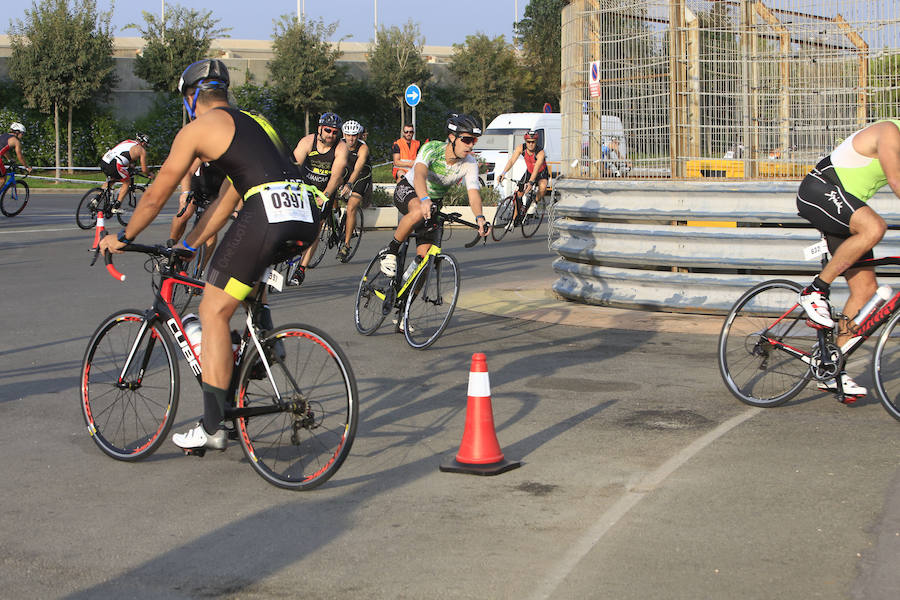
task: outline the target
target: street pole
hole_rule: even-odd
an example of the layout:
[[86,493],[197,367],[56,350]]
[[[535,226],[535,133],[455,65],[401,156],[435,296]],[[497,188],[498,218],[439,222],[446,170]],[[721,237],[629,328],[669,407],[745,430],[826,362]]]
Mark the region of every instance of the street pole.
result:
[[373,42],[377,43],[377,28],[378,30],[377,21],[377,0],[374,0],[374,35]]

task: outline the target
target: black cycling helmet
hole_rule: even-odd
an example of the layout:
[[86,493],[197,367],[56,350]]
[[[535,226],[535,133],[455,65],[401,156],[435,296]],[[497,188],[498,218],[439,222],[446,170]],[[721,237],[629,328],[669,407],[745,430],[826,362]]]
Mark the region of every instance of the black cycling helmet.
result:
[[139,133],[135,136],[135,140],[140,143],[144,145],[149,145],[149,136],[145,133]]
[[230,79],[226,65],[221,60],[213,59],[204,59],[193,63],[186,68],[182,74],[178,84],[178,90],[182,95],[187,88],[196,87],[202,89],[227,88],[230,84]]
[[450,113],[447,122],[447,127],[448,133],[453,133],[457,135],[468,133],[477,136],[482,135],[482,131],[478,121],[473,117],[465,114],[457,113]]
[[324,112],[320,117],[318,123],[319,126],[327,126],[332,127],[336,129],[340,129],[343,123],[342,119],[336,114],[332,112]]

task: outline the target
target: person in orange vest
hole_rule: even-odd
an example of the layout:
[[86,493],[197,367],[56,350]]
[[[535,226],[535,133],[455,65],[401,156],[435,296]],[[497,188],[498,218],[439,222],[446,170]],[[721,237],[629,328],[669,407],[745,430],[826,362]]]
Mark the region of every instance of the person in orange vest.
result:
[[402,178],[414,163],[420,146],[420,141],[413,139],[414,133],[414,129],[412,125],[405,125],[403,129],[402,137],[393,143],[392,147],[393,161],[392,175],[395,182]]

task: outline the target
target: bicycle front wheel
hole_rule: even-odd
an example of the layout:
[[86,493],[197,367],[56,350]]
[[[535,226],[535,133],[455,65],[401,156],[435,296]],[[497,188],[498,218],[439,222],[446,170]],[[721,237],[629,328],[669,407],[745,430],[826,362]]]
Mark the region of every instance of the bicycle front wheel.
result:
[[[350,250],[344,262],[348,262],[353,258],[359,247],[364,229],[364,221],[363,212],[358,206],[355,210],[355,220],[353,229],[350,236],[349,246]],[[342,239],[340,243],[344,243]]]
[[538,200],[533,202],[529,212],[526,213],[522,221],[521,228],[523,237],[528,238],[532,237],[537,231],[544,219],[546,212],[546,196]]
[[882,332],[875,349],[872,364],[872,376],[876,391],[882,404],[889,414],[896,419],[900,421],[900,332],[897,328],[900,321],[900,313],[896,313],[889,321]]
[[813,347],[817,342],[816,331],[806,325],[806,313],[797,303],[801,285],[787,280],[770,280],[749,289],[733,306],[724,323],[718,342],[718,364],[721,376],[730,392],[745,404],[761,407],[773,407],[783,404],[798,394],[810,379],[809,364],[795,354],[801,353],[808,358]]
[[433,344],[447,327],[458,300],[460,284],[460,273],[456,259],[451,254],[440,254],[433,257],[425,268],[420,271],[410,289],[401,324],[406,339],[410,346],[422,350]]
[[277,328],[262,344],[271,372],[271,380],[253,345],[242,368],[237,400],[237,408],[277,408],[274,412],[236,419],[242,448],[251,465],[266,481],[278,487],[293,490],[308,490],[321,485],[336,473],[350,452],[357,428],[359,405],[356,381],[347,358],[337,344],[321,331],[301,324],[291,324]]
[[370,262],[359,283],[354,315],[355,324],[358,332],[364,335],[370,335],[380,326],[393,307],[392,280],[381,272],[380,261],[383,253],[379,252]]
[[30,194],[29,186],[23,181],[18,181],[7,187],[0,196],[0,210],[6,217],[13,217],[22,212],[28,202]]
[[509,196],[498,205],[495,215],[491,235],[495,241],[500,241],[511,227],[514,216],[515,203],[513,196]]
[[131,309],[117,312],[108,317],[93,334],[85,352],[80,373],[82,414],[92,439],[103,452],[114,459],[125,461],[137,461],[153,453],[165,439],[172,425],[178,402],[180,383],[175,349],[159,324],[147,321],[142,311]]
[[333,233],[333,228],[331,224],[331,219],[323,218],[323,222],[319,236],[318,243],[312,256],[311,256],[308,268],[314,268],[320,264],[328,249]]
[[102,208],[104,201],[103,195],[104,191],[101,187],[96,187],[91,189],[83,195],[76,209],[76,222],[79,228],[86,230],[93,228],[96,224],[98,211]]

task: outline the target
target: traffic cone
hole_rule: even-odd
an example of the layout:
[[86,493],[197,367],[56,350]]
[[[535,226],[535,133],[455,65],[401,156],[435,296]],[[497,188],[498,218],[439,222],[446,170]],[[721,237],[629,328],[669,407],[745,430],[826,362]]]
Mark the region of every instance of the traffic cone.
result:
[[490,394],[490,384],[485,355],[481,353],[473,354],[469,377],[467,410],[465,428],[460,448],[455,458],[440,465],[440,471],[484,475],[496,475],[521,466],[521,462],[505,460],[495,433]]
[[105,222],[104,217],[101,210],[97,215],[97,220],[95,228],[95,236],[93,245],[91,250],[95,250],[98,248],[100,240],[105,236]]

